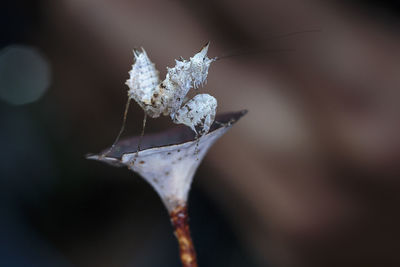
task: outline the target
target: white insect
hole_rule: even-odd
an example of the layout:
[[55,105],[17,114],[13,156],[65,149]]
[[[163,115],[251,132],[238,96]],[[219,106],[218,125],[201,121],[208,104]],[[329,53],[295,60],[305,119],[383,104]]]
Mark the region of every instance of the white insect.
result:
[[181,59],[176,61],[175,67],[171,68],[167,68],[166,78],[161,82],[159,80],[159,74],[154,65],[148,57],[144,49],[134,51],[135,61],[130,72],[130,77],[126,82],[129,88],[128,93],[129,99],[134,99],[143,109],[147,115],[153,118],[157,118],[161,115],[169,115],[174,123],[187,125],[197,134],[203,135],[209,132],[210,127],[214,121],[217,105],[217,100],[212,96],[208,94],[199,94],[187,101],[186,96],[191,88],[197,89],[206,82],[209,67],[212,62],[216,60],[207,57],[209,42],[200,51],[188,60]]
[[[199,86],[205,84],[210,64],[217,59],[211,59],[207,57],[209,42],[200,51],[188,60],[176,60],[176,65],[172,68],[167,68],[167,72],[165,80],[160,82],[159,77],[159,73],[143,48],[141,50],[134,50],[134,57],[135,61],[129,73],[130,77],[125,83],[129,87],[128,94],[128,99],[125,110],[122,126],[114,142],[108,151],[101,156],[104,157],[114,149],[125,127],[126,119],[131,98],[134,99],[144,110],[145,114],[141,136],[143,136],[147,116],[154,118],[164,115],[169,115],[174,123],[187,125],[196,133],[196,137],[204,135],[208,133],[215,118],[217,104],[217,100],[212,96],[208,94],[198,94],[188,101],[187,94],[191,88],[198,89]],[[141,138],[138,144],[137,155],[140,149]]]

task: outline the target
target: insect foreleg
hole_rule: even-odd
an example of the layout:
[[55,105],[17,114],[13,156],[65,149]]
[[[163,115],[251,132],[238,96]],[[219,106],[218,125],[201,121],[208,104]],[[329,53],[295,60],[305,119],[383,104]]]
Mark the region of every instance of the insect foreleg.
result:
[[208,132],[214,120],[216,112],[217,104],[217,100],[212,96],[208,94],[198,94],[181,107],[176,113],[173,118],[174,123],[179,124],[183,124],[188,126],[197,134],[204,135]]

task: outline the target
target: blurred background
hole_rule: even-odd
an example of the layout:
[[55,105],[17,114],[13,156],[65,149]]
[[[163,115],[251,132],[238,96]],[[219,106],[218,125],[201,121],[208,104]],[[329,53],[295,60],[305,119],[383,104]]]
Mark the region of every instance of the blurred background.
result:
[[[127,94],[126,80],[133,61],[132,48],[144,47],[164,78],[166,66],[173,67],[175,58],[192,56],[207,41],[211,41],[209,56],[227,57],[211,65],[207,86],[201,90],[215,96],[219,102],[218,112],[248,109],[249,113],[211,149],[196,175],[190,198],[191,226],[200,266],[400,266],[400,166],[400,58],[399,5],[388,1],[327,1],[305,0],[297,1],[159,0],[85,0],[33,1],[2,1],[0,8],[0,266],[180,266],[177,247],[167,213],[155,192],[141,178],[124,168],[114,168],[98,162],[85,160],[84,155],[89,152],[98,152],[111,145],[120,127]],[[136,104],[129,113],[125,136],[139,134],[143,115]],[[172,126],[167,118],[148,121],[147,133],[160,131]]]

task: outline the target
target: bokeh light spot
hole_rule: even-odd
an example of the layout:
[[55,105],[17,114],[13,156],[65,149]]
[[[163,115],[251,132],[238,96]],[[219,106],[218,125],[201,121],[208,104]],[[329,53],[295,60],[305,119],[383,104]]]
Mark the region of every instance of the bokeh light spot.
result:
[[0,52],[0,99],[11,104],[20,105],[31,103],[38,100],[43,95],[50,85],[51,77],[51,70],[48,62],[34,47],[17,45],[13,45],[5,48]]

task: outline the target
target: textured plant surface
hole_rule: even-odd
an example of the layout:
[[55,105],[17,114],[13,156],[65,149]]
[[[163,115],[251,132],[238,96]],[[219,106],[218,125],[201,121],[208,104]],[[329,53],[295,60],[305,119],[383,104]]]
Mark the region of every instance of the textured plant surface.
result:
[[179,243],[180,253],[183,266],[192,267],[197,266],[195,250],[190,235],[188,222],[187,203],[189,193],[193,178],[197,168],[209,149],[217,139],[227,132],[236,121],[246,114],[246,111],[224,114],[216,116],[216,121],[211,127],[209,132],[197,139],[196,134],[187,127],[183,126],[178,126],[161,133],[147,135],[143,137],[142,144],[143,151],[137,152],[138,143],[142,140],[140,136],[135,137],[120,141],[115,145],[113,150],[105,149],[110,152],[104,157],[104,152],[95,155],[88,155],[87,158],[102,161],[117,167],[126,166],[131,170],[141,175],[154,189],[158,194],[169,212],[174,231]]

